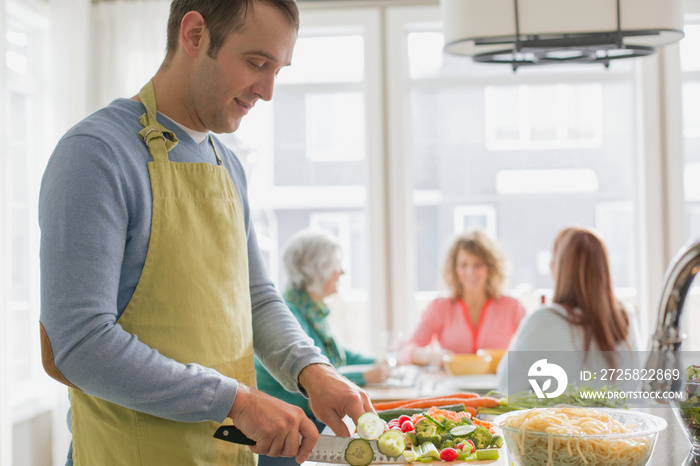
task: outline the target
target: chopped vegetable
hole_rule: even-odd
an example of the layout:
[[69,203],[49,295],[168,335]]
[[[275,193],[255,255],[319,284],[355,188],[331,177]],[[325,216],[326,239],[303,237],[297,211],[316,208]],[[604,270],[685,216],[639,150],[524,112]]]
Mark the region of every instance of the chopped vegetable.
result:
[[360,416],[357,423],[357,432],[360,438],[367,440],[376,440],[384,431],[384,421],[378,417],[376,413],[368,412]]
[[416,454],[418,460],[429,459],[433,459],[440,460],[440,454],[435,445],[429,442],[425,442],[417,446],[411,447]]
[[457,459],[461,461],[475,461],[476,457],[474,453],[465,451],[460,451],[458,454]]
[[477,449],[475,453],[477,460],[495,460],[499,458],[499,454],[497,449]]
[[432,409],[427,412],[414,423],[414,429],[415,435],[406,438],[407,444],[413,446],[431,443],[439,450],[447,448],[455,448],[461,443],[463,451],[465,448],[464,444],[470,444],[466,448],[470,453],[476,449],[484,449],[493,446],[498,447],[502,445],[502,439],[494,439],[492,423],[466,417],[457,417],[450,419],[442,415],[438,409]]
[[680,416],[689,434],[693,436],[696,440],[700,438],[700,366],[692,365],[687,368],[687,381],[685,386],[686,396],[686,400],[682,402],[677,402]]
[[454,436],[465,436],[469,434],[475,430],[477,426],[471,425],[459,425],[461,426],[452,427],[454,428],[450,429],[450,434]]
[[445,448],[440,451],[440,458],[444,461],[452,461],[456,459],[458,455],[458,451],[453,448]]
[[470,419],[473,416],[468,412],[464,411],[456,412],[435,407],[431,407],[431,408],[416,415],[412,416],[412,420],[414,424],[424,417],[423,414],[426,412],[435,418],[443,417],[456,422],[464,418]]
[[345,460],[352,466],[365,466],[370,464],[374,458],[374,453],[370,443],[363,439],[352,439],[349,443],[345,451]]
[[[389,421],[398,418],[403,415],[405,415],[410,418],[417,414],[422,414],[425,410],[425,408],[395,408],[397,409],[378,410],[377,414],[384,420]],[[460,403],[443,406],[439,407],[444,410],[456,412],[464,412],[465,408],[464,404]],[[472,407],[469,407],[468,411],[471,411],[472,416],[476,415],[476,409]]]
[[493,436],[484,426],[477,426],[475,430],[470,434],[470,437],[473,441],[478,451],[479,449],[483,449],[487,448],[490,444]]
[[428,413],[424,413],[424,417],[433,423],[439,428],[444,430],[445,429],[445,425],[438,421],[429,414]]
[[414,426],[410,419],[408,420],[407,420],[401,424],[400,429],[404,433],[413,431],[414,430]]
[[472,440],[470,439],[466,439],[465,441],[458,444],[456,448],[467,455],[473,453],[476,449]]
[[404,436],[403,434],[397,431],[391,431],[391,430],[382,434],[377,441],[377,449],[383,454],[389,457],[398,457],[405,451],[406,447]]
[[408,432],[404,434],[404,438],[406,443],[407,448],[412,446],[418,444],[417,438],[415,432]]
[[489,445],[490,448],[499,448],[504,445],[504,440],[502,436],[498,435],[494,435],[492,438],[491,442]]

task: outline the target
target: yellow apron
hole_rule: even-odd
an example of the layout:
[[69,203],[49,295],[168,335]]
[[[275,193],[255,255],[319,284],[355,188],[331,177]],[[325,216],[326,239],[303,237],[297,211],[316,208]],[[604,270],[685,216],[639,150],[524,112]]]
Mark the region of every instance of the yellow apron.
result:
[[[138,336],[139,340],[166,356],[184,364],[199,363],[249,386],[255,385],[251,312],[248,272],[247,243],[242,206],[227,170],[220,164],[169,162],[167,153],[177,142],[175,136],[156,121],[156,107],[152,81],[140,91],[140,98],[147,111],[140,119],[144,129],[139,133],[148,145],[153,161],[148,163],[153,200],[150,241],[143,271],[132,298],[118,322],[126,331]],[[70,388],[74,462],[77,466],[140,465],[256,465],[257,457],[248,448],[213,439],[212,435],[219,425],[215,422],[182,423],[160,418],[110,403]],[[169,140],[162,136],[169,132]]]

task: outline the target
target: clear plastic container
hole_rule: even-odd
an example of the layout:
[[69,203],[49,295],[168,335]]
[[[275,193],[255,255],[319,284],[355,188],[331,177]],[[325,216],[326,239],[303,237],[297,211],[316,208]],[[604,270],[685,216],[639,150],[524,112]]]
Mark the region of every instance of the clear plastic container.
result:
[[535,408],[530,410],[515,411],[500,415],[494,419],[494,424],[502,430],[509,453],[519,466],[543,466],[547,465],[588,466],[643,466],[647,464],[653,452],[659,432],[667,428],[667,423],[663,418],[649,414],[631,410],[600,408],[576,408],[606,413],[613,419],[631,428],[634,432],[588,435],[581,435],[561,433],[552,433],[530,430],[526,428],[521,431],[520,426],[512,426],[513,417],[518,417],[527,411],[540,411],[544,414],[556,408]]

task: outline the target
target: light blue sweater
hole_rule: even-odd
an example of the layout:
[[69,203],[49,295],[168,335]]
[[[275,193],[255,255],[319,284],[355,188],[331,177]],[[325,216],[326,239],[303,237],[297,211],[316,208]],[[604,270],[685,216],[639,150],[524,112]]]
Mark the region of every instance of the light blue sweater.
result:
[[[140,278],[149,242],[152,202],[149,174],[146,163],[152,159],[138,132],[141,128],[138,119],[145,109],[140,102],[119,98],[76,125],[59,142],[47,166],[41,186],[39,213],[41,232],[41,320],[50,341],[56,366],[66,379],[87,393],[127,407],[168,419],[186,422],[209,420],[221,422],[227,416],[237,392],[238,382],[208,368],[195,364],[182,364],[166,357],[123,330],[117,321],[127,305]],[[240,196],[244,211],[249,261],[249,273],[255,355],[274,373],[287,389],[296,390],[298,374],[308,364],[328,361],[304,332],[275,289],[264,268],[250,216],[244,171],[235,155],[214,137],[214,142]],[[217,163],[209,139],[199,144],[167,118],[159,113],[158,121],[174,132],[180,142],[169,154],[170,161]]]

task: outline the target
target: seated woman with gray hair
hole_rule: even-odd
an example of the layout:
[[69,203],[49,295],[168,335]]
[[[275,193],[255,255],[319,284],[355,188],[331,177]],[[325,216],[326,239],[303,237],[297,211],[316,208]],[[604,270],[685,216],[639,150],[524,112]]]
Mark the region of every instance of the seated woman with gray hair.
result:
[[[322,352],[343,375],[358,385],[369,383],[380,383],[387,379],[390,371],[386,362],[344,348],[336,339],[328,319],[330,310],[323,300],[336,292],[339,277],[344,273],[341,266],[341,247],[338,241],[330,234],[322,230],[306,229],[295,234],[286,245],[283,255],[284,265],[289,282],[284,298],[289,308],[304,330],[315,342]],[[313,419],[313,415],[307,399],[300,394],[286,391],[265,369],[256,358],[257,385],[259,389],[286,402],[299,406]],[[262,456],[260,464],[264,464]]]

